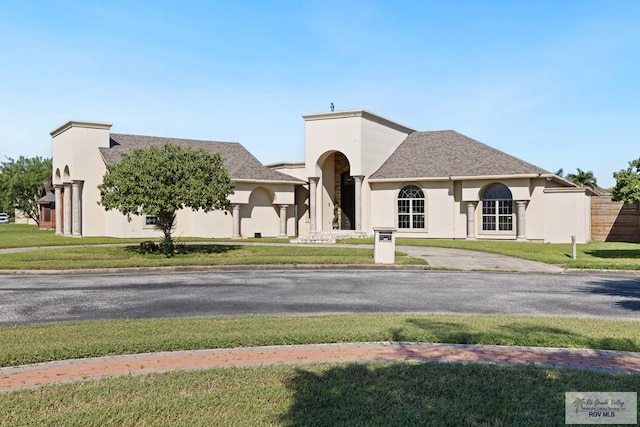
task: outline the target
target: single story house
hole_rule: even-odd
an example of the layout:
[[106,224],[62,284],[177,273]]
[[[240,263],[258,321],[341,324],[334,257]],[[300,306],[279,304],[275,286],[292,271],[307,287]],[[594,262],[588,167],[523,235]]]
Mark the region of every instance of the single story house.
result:
[[117,211],[106,211],[99,204],[99,187],[108,165],[118,161],[123,153],[153,145],[173,144],[202,148],[221,155],[235,185],[228,212],[193,212],[189,208],[178,213],[176,235],[209,237],[300,236],[334,233],[372,235],[374,227],[395,227],[399,237],[454,239],[497,239],[544,242],[570,242],[573,235],[580,242],[590,241],[590,203],[587,191],[554,174],[452,130],[420,132],[364,110],[348,110],[303,115],[305,122],[305,162],[263,165],[239,143],[193,140],[111,133],[111,123],[71,121],[53,131],[53,174],[56,233],[74,236],[155,237],[154,217],[138,216],[130,222]]

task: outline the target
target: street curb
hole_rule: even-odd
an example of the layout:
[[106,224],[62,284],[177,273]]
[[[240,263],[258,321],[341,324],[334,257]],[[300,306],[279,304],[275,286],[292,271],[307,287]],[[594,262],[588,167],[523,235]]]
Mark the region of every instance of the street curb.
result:
[[424,265],[372,264],[269,264],[261,265],[240,264],[236,265],[182,266],[147,267],[105,268],[48,270],[0,270],[0,276],[74,275],[91,274],[135,274],[207,272],[219,272],[255,271],[264,270],[272,271],[279,270],[293,271],[298,270],[372,270],[441,272],[474,273],[533,274],[563,274],[616,276],[636,278],[640,278],[640,271],[636,270],[583,269],[568,268],[556,273],[542,271],[536,272],[517,271],[502,269],[480,270],[461,270],[453,268],[435,267]]
[[294,270],[373,270],[443,272],[470,273],[538,274],[568,274],[583,275],[616,276],[640,278],[640,270],[618,270],[565,268],[562,272],[555,273],[544,271],[533,272],[529,271],[503,270],[496,269],[486,270],[461,270],[453,268],[437,267],[431,267],[427,265],[395,264],[265,264],[261,265],[247,264],[232,265],[226,264],[224,265],[183,265],[159,267],[127,267],[71,269],[67,270],[0,270],[0,276],[38,276],[79,274],[128,274],[173,273],[208,273],[212,273],[229,271]]
[[408,270],[417,271],[421,270],[426,271],[430,269],[425,265],[368,264],[275,264],[273,265],[227,265],[205,266],[177,266],[155,267],[146,267],[87,269],[49,270],[8,270],[0,271],[0,276],[29,275],[50,275],[91,274],[130,274],[171,273],[206,272],[224,272],[228,271],[287,270]]

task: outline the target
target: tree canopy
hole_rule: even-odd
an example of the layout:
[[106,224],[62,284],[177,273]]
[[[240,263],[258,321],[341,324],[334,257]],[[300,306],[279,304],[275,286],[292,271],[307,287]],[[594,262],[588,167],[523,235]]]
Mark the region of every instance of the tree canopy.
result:
[[167,144],[163,146],[154,146],[144,149],[135,149],[131,153],[123,155],[120,162],[107,166],[107,171],[99,188],[101,195],[100,203],[108,210],[115,209],[126,215],[130,222],[132,215],[152,215],[158,218],[157,227],[163,231],[165,248],[173,247],[172,234],[175,224],[177,211],[186,208],[208,212],[227,208],[229,204],[227,197],[232,194],[234,186],[220,156],[201,149],[184,148],[176,145]]
[[577,185],[584,188],[585,187],[593,189],[597,189],[597,182],[595,177],[592,171],[584,171],[577,167],[577,174],[567,174],[565,178]]
[[629,165],[627,169],[614,172],[613,175],[616,181],[616,185],[612,190],[612,199],[616,201],[622,201],[628,204],[640,204],[640,158],[629,162]]
[[52,168],[52,162],[50,158],[20,156],[17,160],[9,158],[4,162],[0,164],[0,207],[2,211],[12,213],[14,209],[17,209],[39,224],[40,222],[40,214],[39,207],[36,202],[39,200],[43,184],[51,180]]

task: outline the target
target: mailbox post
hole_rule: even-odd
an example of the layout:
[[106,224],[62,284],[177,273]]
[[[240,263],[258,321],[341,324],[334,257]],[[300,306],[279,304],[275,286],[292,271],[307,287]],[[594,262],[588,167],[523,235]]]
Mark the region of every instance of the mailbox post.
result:
[[396,229],[389,227],[374,227],[374,262],[384,264],[395,264],[395,235]]

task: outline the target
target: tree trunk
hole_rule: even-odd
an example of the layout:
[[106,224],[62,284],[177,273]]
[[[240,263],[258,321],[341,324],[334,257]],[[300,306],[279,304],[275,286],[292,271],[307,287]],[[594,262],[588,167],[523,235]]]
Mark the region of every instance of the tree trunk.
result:
[[166,213],[162,213],[158,215],[159,222],[158,223],[159,228],[162,230],[164,239],[162,245],[166,256],[169,257],[173,256],[174,248],[172,237],[172,233],[175,225],[175,218],[176,216],[175,212],[168,212]]

